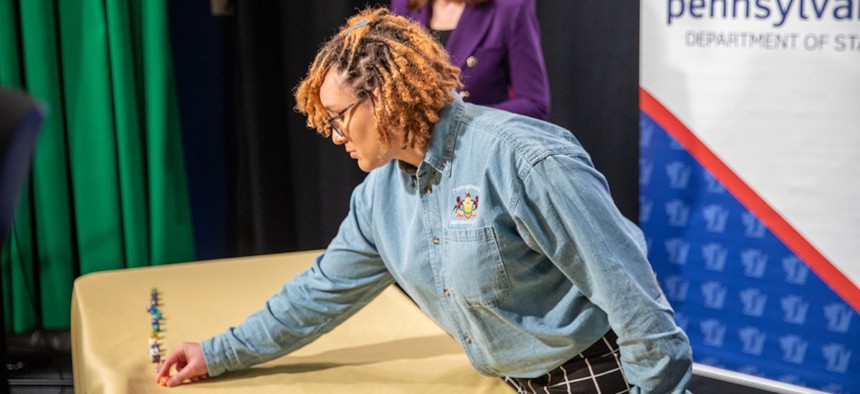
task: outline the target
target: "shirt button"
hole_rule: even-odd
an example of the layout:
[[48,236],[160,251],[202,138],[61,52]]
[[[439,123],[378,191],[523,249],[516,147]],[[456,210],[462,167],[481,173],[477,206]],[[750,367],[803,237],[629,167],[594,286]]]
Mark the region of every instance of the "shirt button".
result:
[[471,344],[472,342],[472,340],[470,336],[466,336],[464,339],[464,340],[467,344]]
[[468,98],[470,95],[470,93],[469,92],[464,90],[464,91],[459,92],[459,95],[464,99]]
[[467,66],[470,67],[474,67],[476,66],[478,61],[476,57],[474,56],[469,56],[466,61]]
[[449,297],[450,295],[450,291],[448,289],[444,289],[443,291],[443,295],[446,297]]
[[440,241],[438,237],[434,237],[432,241],[433,243],[433,244],[437,245],[440,244]]

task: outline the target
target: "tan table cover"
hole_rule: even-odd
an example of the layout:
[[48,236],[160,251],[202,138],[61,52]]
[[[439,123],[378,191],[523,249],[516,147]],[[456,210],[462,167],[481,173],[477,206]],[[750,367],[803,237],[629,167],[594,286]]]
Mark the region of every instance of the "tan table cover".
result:
[[297,352],[243,371],[230,372],[215,378],[170,389],[156,385],[154,365],[150,360],[148,339],[151,331],[150,316],[145,309],[153,286],[159,289],[163,319],[160,340],[163,357],[181,341],[198,341],[223,332],[229,326],[236,326],[280,289],[284,282],[309,266],[319,251],[292,253],[102,272],[82,276],[75,281],[72,305],[72,343],[75,389],[76,393],[160,393],[170,392],[241,393],[512,393],[500,379],[482,376],[472,368],[462,349],[395,287],[387,288],[377,299],[333,331]]

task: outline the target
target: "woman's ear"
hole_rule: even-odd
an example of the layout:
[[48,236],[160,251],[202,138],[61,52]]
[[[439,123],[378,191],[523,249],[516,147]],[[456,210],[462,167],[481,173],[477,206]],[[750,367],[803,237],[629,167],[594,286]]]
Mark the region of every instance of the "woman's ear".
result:
[[380,93],[379,88],[377,88],[370,92],[369,98],[374,109],[374,113],[376,110],[377,106],[381,104],[380,97]]

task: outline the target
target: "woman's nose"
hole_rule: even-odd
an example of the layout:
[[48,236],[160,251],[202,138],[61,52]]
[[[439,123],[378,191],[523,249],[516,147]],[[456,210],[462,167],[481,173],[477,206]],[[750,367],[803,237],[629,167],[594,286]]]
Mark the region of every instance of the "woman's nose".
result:
[[331,133],[332,142],[337,145],[342,145],[347,142],[346,136],[342,136],[335,132]]

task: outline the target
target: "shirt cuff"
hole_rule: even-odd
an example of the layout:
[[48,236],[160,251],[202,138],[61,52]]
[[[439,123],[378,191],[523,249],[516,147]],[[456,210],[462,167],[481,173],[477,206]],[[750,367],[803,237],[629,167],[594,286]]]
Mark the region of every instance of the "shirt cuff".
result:
[[231,370],[238,369],[238,366],[231,366],[233,363],[230,354],[230,348],[222,336],[216,336],[200,342],[201,348],[204,356],[204,360],[210,377],[217,376]]

